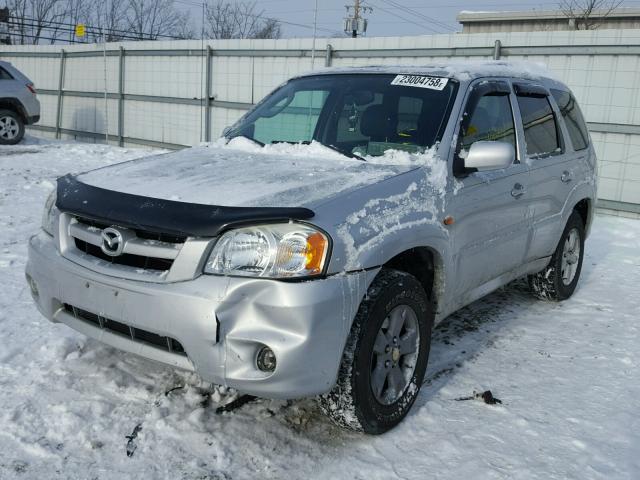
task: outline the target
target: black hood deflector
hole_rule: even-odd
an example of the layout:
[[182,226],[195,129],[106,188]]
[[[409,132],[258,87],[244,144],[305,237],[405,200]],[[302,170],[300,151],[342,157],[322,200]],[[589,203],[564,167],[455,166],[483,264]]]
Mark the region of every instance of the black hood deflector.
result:
[[222,231],[230,227],[262,222],[272,222],[294,220],[305,220],[313,217],[315,212],[306,208],[272,207],[231,207],[189,203],[141,196],[104,189],[83,183],[70,174],[57,179],[57,195],[56,206],[60,211],[91,219],[98,222],[162,233],[204,237],[216,236]]

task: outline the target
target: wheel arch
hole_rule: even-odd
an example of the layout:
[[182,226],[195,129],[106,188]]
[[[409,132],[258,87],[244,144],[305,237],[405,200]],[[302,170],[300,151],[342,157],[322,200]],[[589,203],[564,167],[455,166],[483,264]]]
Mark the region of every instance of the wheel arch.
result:
[[18,99],[14,98],[0,98],[0,109],[10,110],[18,114],[21,118],[24,123],[28,122],[27,121],[27,115],[25,110],[21,103]]
[[442,254],[436,249],[430,246],[416,246],[403,251],[395,255],[383,264],[383,268],[389,268],[404,272],[416,277],[423,287],[434,309],[434,313],[438,310],[438,306],[444,297],[445,281],[445,263]]
[[583,221],[585,229],[589,222],[591,211],[592,206],[591,205],[591,200],[588,198],[584,198],[579,201],[574,205],[573,210],[578,212]]
[[589,235],[590,230],[593,219],[594,213],[594,207],[592,198],[588,197],[584,197],[579,200],[575,201],[570,213],[575,212],[579,215],[582,220],[585,230],[585,238]]

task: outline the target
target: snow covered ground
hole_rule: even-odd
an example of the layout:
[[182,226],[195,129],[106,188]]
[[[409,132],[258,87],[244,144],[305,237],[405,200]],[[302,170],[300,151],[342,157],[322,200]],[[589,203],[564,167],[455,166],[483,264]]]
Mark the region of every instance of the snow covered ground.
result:
[[[255,401],[231,413],[215,415],[216,404],[231,399],[219,388],[210,395],[196,377],[109,348],[41,318],[32,303],[24,278],[27,238],[39,228],[42,206],[56,176],[141,156],[150,151],[83,144],[59,143],[29,138],[26,144],[0,149],[0,479],[122,479],[163,478],[182,479],[315,478],[384,479],[640,479],[640,221],[599,216],[588,244],[582,278],[576,296],[561,304],[535,301],[518,281],[457,313],[436,329],[426,383],[409,417],[396,430],[377,438],[342,432],[323,417],[313,401]],[[489,389],[504,403],[494,406],[475,400],[455,400]],[[127,438],[140,425],[132,457],[126,455]]]

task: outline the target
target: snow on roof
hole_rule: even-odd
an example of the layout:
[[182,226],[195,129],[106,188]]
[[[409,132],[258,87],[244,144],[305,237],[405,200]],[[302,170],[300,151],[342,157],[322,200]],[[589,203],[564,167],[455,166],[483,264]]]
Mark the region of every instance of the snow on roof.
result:
[[447,61],[416,66],[401,65],[389,66],[337,67],[326,68],[304,73],[297,77],[302,77],[316,75],[341,74],[405,74],[441,76],[455,79],[464,82],[483,77],[514,77],[540,81],[549,80],[559,82],[557,76],[542,63],[519,61]]
[[[540,10],[532,9],[514,11],[510,10],[504,11],[482,11],[466,10],[460,11],[456,18],[461,23],[504,21],[543,20],[560,20],[568,18],[566,13],[561,10]],[[595,9],[590,14],[591,17],[602,18],[631,18],[640,16],[640,8],[618,8],[611,11],[608,9]]]

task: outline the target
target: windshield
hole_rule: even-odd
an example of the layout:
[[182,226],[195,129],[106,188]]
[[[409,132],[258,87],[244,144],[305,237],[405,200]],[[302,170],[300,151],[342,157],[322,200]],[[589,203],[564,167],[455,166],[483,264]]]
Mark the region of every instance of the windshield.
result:
[[227,138],[243,136],[262,144],[282,143],[309,143],[316,141],[331,147],[348,156],[381,156],[388,150],[400,150],[419,154],[439,142],[444,132],[458,86],[457,82],[447,78],[414,75],[360,74],[335,74],[300,78],[292,80],[267,97],[251,111],[239,120],[226,134]]

